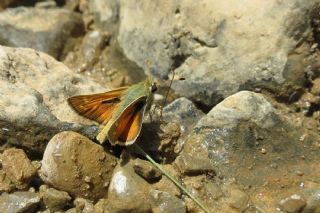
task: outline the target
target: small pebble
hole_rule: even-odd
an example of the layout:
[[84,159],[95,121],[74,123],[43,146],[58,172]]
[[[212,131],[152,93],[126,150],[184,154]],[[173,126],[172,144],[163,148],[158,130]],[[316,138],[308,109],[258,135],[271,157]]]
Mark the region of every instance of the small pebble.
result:
[[303,176],[305,174],[301,171],[299,170],[295,172],[297,173],[296,174],[299,176]]
[[289,197],[282,199],[279,203],[281,210],[282,210],[289,213],[297,213],[301,211],[304,207],[306,204],[306,202],[300,195],[294,194]]
[[267,152],[268,151],[264,148],[262,148],[261,151],[262,154],[266,154]]

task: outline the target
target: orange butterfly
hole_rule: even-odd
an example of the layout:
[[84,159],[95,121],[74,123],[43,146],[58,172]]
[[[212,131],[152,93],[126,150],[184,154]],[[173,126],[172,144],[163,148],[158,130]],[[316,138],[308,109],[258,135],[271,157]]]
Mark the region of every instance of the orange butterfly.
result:
[[83,116],[98,122],[104,126],[96,138],[101,144],[108,140],[113,145],[119,144],[120,145],[128,145],[133,144],[139,135],[141,130],[143,117],[146,110],[149,110],[153,100],[153,94],[157,89],[156,85],[152,78],[148,78],[144,81],[133,85],[129,87],[122,87],[108,92],[96,94],[75,96],[68,99],[68,103],[73,107],[73,109]]

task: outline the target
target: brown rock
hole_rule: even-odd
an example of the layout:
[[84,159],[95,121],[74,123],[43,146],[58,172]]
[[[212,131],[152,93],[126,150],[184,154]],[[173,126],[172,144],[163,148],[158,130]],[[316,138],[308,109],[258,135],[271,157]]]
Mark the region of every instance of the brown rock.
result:
[[87,138],[77,133],[68,131],[70,132],[61,132],[53,137],[48,144],[43,157],[40,173],[42,180],[58,189],[65,191],[73,195],[79,196],[94,200],[103,197],[107,191],[113,169],[116,164],[116,158],[113,156],[105,152],[101,146],[94,143]]
[[285,212],[292,213],[297,213],[301,211],[306,205],[306,203],[305,199],[300,196],[301,195],[294,194],[289,197],[282,199],[279,204],[281,209],[285,211]]
[[19,185],[29,184],[27,183],[35,176],[37,171],[22,149],[11,148],[6,150],[5,150],[2,157],[2,162],[3,168],[6,173],[11,180],[15,183]]
[[8,192],[12,191],[15,187],[14,185],[8,177],[6,173],[2,170],[0,170],[0,193],[4,192]]
[[57,190],[53,188],[49,188],[45,185],[42,185],[40,188],[40,195],[43,201],[47,208],[54,212],[61,210],[63,210],[71,199],[67,192]]
[[161,177],[161,175],[160,171],[153,166],[150,162],[139,159],[135,159],[133,162],[133,167],[135,172],[145,179],[148,180],[153,180],[157,179]]

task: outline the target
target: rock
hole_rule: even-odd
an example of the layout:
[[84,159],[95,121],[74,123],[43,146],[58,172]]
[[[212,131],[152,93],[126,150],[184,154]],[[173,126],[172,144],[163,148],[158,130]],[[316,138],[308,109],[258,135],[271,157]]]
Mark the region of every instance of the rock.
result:
[[71,201],[71,197],[69,196],[67,192],[57,190],[53,188],[49,188],[45,185],[41,185],[40,188],[39,193],[40,191],[40,195],[47,209],[48,208],[53,212],[57,211],[62,210],[68,205],[69,201]]
[[212,164],[206,158],[202,157],[194,157],[190,155],[183,153],[181,155],[176,158],[175,162],[174,162],[177,167],[181,173],[191,175],[195,175],[207,172],[213,173],[214,175],[215,171],[215,170]]
[[108,200],[106,199],[101,199],[95,204],[94,208],[94,212],[97,213],[107,213],[111,212],[111,211]]
[[[162,178],[157,182],[152,185],[152,189],[170,193],[172,195],[179,197],[181,196],[181,190],[170,180],[166,177],[167,176],[162,175]],[[163,169],[166,171],[177,180],[181,182],[181,178],[180,174],[172,165],[168,164],[162,164]]]
[[94,210],[94,206],[92,202],[86,199],[80,198],[76,198],[74,202],[74,203],[76,207],[77,212],[87,213],[91,213],[95,212]]
[[93,0],[88,2],[88,13],[92,15],[96,26],[103,31],[106,31],[114,33],[118,30],[119,10],[120,10],[119,6],[120,2],[116,1],[105,1]]
[[151,208],[148,199],[148,194],[150,190],[150,186],[147,182],[134,172],[133,168],[129,164],[125,164],[127,165],[121,167],[119,166],[115,168],[110,185],[108,191],[108,199],[111,212],[134,212],[138,213],[143,212],[150,212]]
[[66,65],[74,70],[78,70],[76,71],[81,72],[88,70],[91,70],[94,65],[99,61],[99,58],[103,49],[107,44],[109,38],[108,34],[95,30],[96,31],[88,32],[84,37],[77,53],[71,52],[69,53],[64,61]]
[[53,0],[46,0],[48,1],[41,2],[37,2],[35,5],[36,8],[42,8],[46,9],[53,8],[57,7],[57,3]]
[[244,192],[243,191],[238,189],[233,189],[235,190],[230,191],[230,195],[227,197],[229,197],[227,201],[228,205],[231,207],[236,209],[240,212],[244,211],[247,207],[249,199],[248,195]]
[[303,209],[303,213],[320,213],[320,192],[318,189],[315,194],[314,192],[307,200],[307,203],[305,208]]
[[166,122],[174,122],[179,123],[180,127],[181,133],[189,133],[198,121],[204,114],[202,111],[198,110],[192,102],[186,98],[182,97],[175,100],[174,101],[163,108],[163,120]]
[[161,161],[165,163],[169,163],[173,161],[179,152],[176,148],[180,134],[180,128],[178,123],[173,123],[173,122],[165,124],[161,124],[156,122],[149,123],[144,123],[141,132],[141,140],[139,140],[139,147],[143,147],[144,151],[151,155],[155,159]]
[[289,213],[297,213],[301,211],[306,205],[306,201],[300,196],[296,194],[295,194],[280,201],[279,205],[280,205],[281,210],[285,211]]
[[2,45],[14,47],[27,47],[50,54],[57,59],[62,59],[65,57],[65,53],[71,50],[77,38],[83,35],[84,30],[82,20],[80,15],[65,9],[55,8],[45,9],[41,8],[19,7],[18,8],[8,9],[0,13],[0,44]]
[[[182,171],[189,170],[185,165],[192,165],[194,160],[204,161],[203,165],[210,165],[215,171],[219,171],[219,176],[229,179],[235,178],[238,182],[246,186],[261,185],[268,176],[271,175],[269,171],[265,170],[265,165],[270,165],[277,162],[278,167],[274,170],[282,172],[284,168],[287,168],[288,164],[297,167],[296,161],[301,161],[300,156],[307,156],[305,163],[315,162],[315,157],[316,153],[310,155],[310,149],[318,137],[310,132],[295,126],[288,120],[281,116],[261,94],[245,91],[243,91],[229,97],[215,107],[204,117],[200,120],[185,142],[182,152],[177,160],[181,160],[184,164],[176,163],[181,166]],[[305,135],[304,143],[301,145],[300,136]],[[268,150],[267,154],[261,154],[261,148]],[[287,159],[285,162],[280,159]],[[254,169],[250,169],[253,165]]]
[[66,211],[64,212],[67,213],[77,213],[77,209],[76,208],[73,208],[69,209]]
[[116,164],[116,158],[110,154],[105,152],[101,146],[94,143],[87,138],[75,132],[62,132],[53,137],[48,144],[44,153],[40,175],[41,179],[45,182],[60,190],[65,191],[73,195],[95,200],[105,196],[110,180],[113,169]]
[[290,96],[292,92],[301,89],[305,80],[304,76],[305,68],[308,64],[304,65],[305,53],[297,54],[293,50],[304,41],[311,32],[311,12],[316,9],[317,1],[310,1],[305,5],[302,0],[282,1],[275,0],[264,2],[256,2],[247,7],[242,7],[242,2],[234,0],[227,3],[220,1],[210,0],[194,5],[192,0],[181,2],[170,2],[166,3],[155,1],[151,3],[132,1],[120,1],[120,23],[118,41],[128,58],[135,62],[145,70],[160,78],[165,78],[171,70],[175,70],[178,75],[184,77],[186,81],[175,81],[173,87],[178,94],[208,106],[212,106],[235,92],[245,89],[252,89],[256,87],[265,88],[278,94]]
[[315,79],[312,83],[313,83],[311,90],[311,92],[314,96],[315,95],[319,96],[320,94],[320,78]]
[[36,169],[28,158],[25,153],[22,149],[10,148],[12,149],[6,149],[3,153],[2,157],[2,161],[3,169],[11,180],[18,186],[24,188],[31,180],[37,173]]
[[161,178],[161,174],[150,162],[139,159],[135,159],[133,163],[133,168],[136,173],[145,179],[151,181],[153,181],[157,179]]
[[[68,105],[67,98],[74,95],[106,91],[103,87],[86,77],[71,72],[67,67],[45,54],[29,49],[0,47],[0,140],[12,145],[15,145],[36,153],[43,152],[47,141],[56,133],[65,130],[74,130],[91,137],[95,137],[97,131],[97,127],[88,127],[88,124],[94,124],[75,113]],[[81,123],[87,125],[76,125],[70,123]]]
[[166,192],[162,192],[157,190],[152,190],[150,193],[150,200],[152,208],[152,212],[157,213],[184,213],[186,212],[186,208],[182,200],[178,199],[178,198]]
[[37,193],[31,192],[16,192],[11,194],[3,193],[1,194],[0,199],[0,212],[20,213],[29,212],[35,212],[36,207],[37,207],[40,202],[40,198]]
[[0,193],[7,192],[11,192],[15,187],[15,186],[8,177],[6,173],[2,170],[0,170]]

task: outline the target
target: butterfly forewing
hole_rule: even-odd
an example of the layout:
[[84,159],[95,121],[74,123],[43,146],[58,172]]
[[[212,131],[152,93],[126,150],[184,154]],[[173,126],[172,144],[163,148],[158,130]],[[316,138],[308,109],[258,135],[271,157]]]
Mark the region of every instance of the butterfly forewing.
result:
[[103,93],[88,95],[75,96],[68,99],[69,104],[81,115],[85,117],[96,121],[100,123],[105,123],[111,118],[112,114],[113,111],[117,108],[117,104],[119,103],[124,92],[126,91],[127,87],[123,87],[118,89]]

